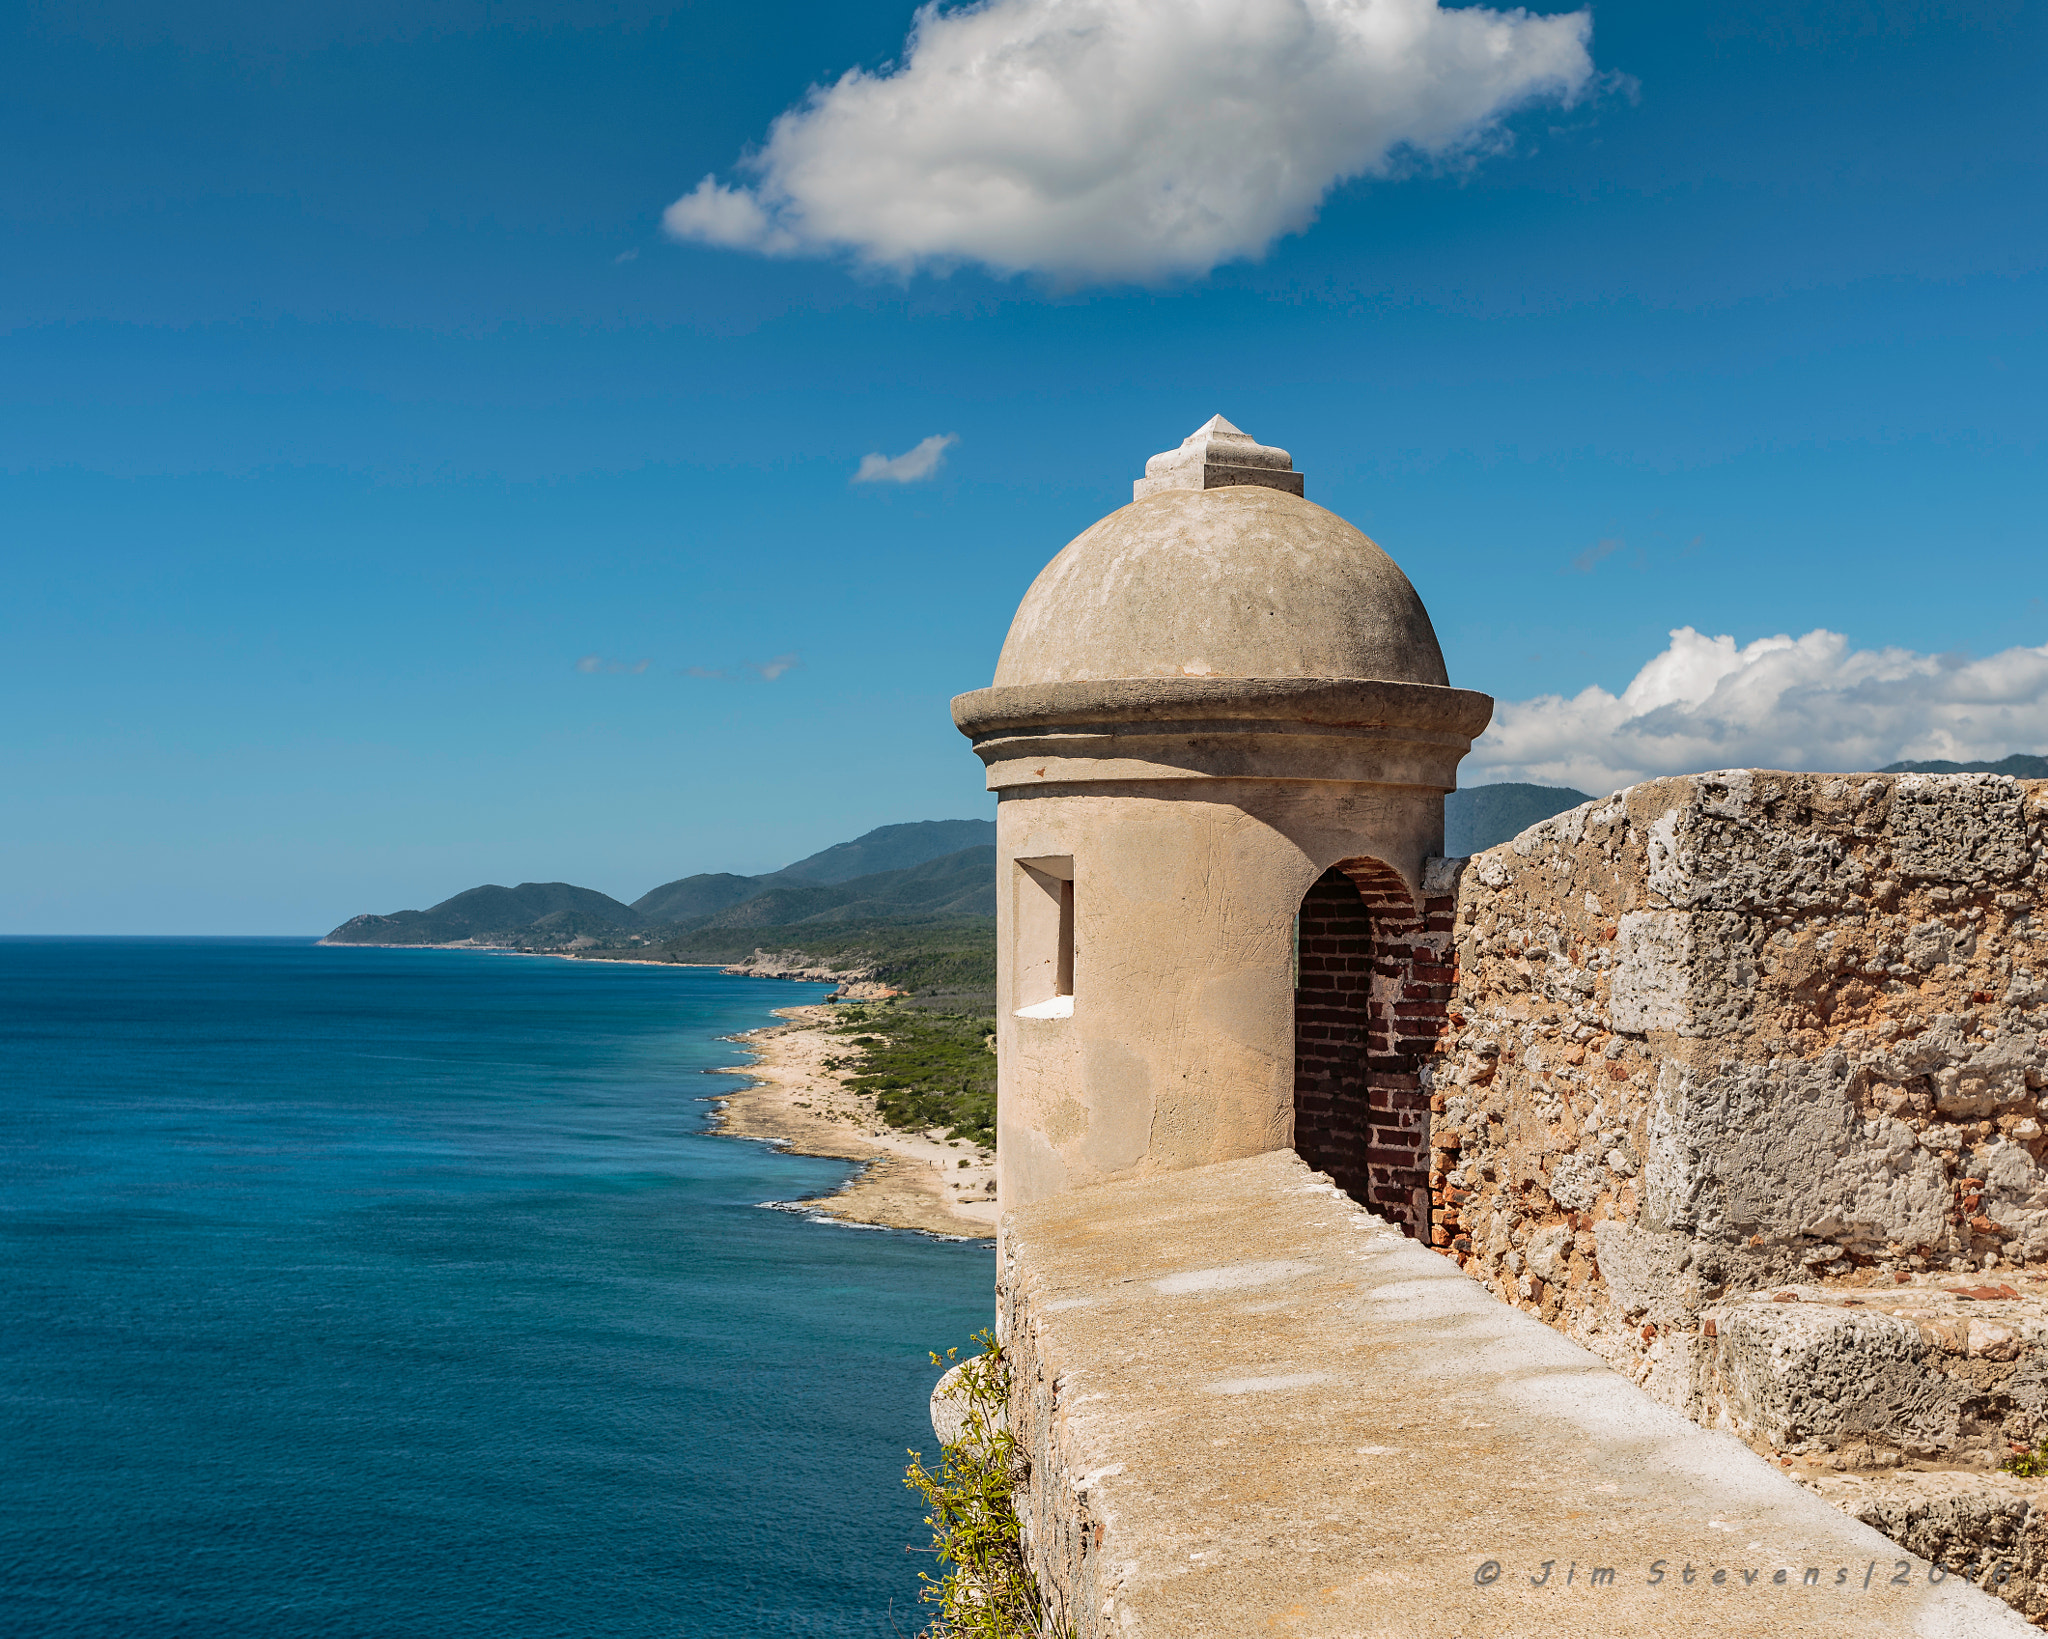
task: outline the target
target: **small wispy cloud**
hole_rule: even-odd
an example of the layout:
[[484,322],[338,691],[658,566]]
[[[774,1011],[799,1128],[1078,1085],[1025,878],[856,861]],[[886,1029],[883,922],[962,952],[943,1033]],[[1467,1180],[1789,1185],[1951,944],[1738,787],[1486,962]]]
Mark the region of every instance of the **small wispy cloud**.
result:
[[1601,539],[1573,559],[1572,566],[1578,573],[1589,573],[1602,561],[1625,546],[1625,541],[1619,537],[1609,537]]
[[800,654],[788,652],[760,662],[750,661],[727,667],[712,667],[693,665],[677,669],[675,676],[704,680],[773,682],[802,664]]
[[851,482],[856,483],[884,482],[909,483],[924,479],[935,473],[942,463],[945,451],[959,441],[956,434],[928,436],[906,453],[893,458],[875,452],[864,456]]
[[593,653],[581,657],[576,663],[576,671],[586,674],[615,674],[638,675],[649,670],[650,661],[646,659],[630,662],[610,659],[599,654]]
[[637,260],[640,254],[638,248],[630,248],[613,257],[615,265],[628,263]]

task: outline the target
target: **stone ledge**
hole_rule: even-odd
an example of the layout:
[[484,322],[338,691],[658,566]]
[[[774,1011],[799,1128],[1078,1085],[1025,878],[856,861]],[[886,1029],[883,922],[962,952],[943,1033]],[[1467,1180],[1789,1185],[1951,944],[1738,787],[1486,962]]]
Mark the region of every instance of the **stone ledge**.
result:
[[1716,1302],[1701,1310],[1698,1337],[1689,1341],[1689,1414],[1708,1427],[1726,1428],[1754,1446],[1845,1467],[1896,1466],[1903,1457],[1990,1469],[2048,1435],[2048,1291],[2040,1272],[2003,1271],[2002,1282],[1952,1276],[1854,1285],[1791,1284]]
[[1971,1580],[1996,1589],[2003,1598],[2039,1626],[2048,1619],[2048,1481],[2018,1479],[2008,1474],[1934,1471],[1870,1476],[1822,1475],[1801,1482],[1847,1514],[1880,1530],[1911,1553],[1963,1570]]
[[1171,779],[1258,779],[1376,784],[1446,791],[1455,787],[1457,763],[1492,715],[1490,697],[1445,686],[1376,680],[1181,676],[996,686],[955,697],[953,718],[987,768],[990,788]]
[[1443,685],[1351,678],[1189,676],[1124,678],[998,686],[963,693],[952,700],[953,720],[962,733],[972,737],[1058,725],[1097,726],[1136,723],[1196,723],[1319,724],[1338,727],[1406,727],[1439,735],[1461,749],[1491,721],[1492,697]]
[[1917,1635],[1975,1639],[2034,1631],[2006,1606],[1811,1495],[1728,1436],[1701,1430],[1530,1316],[1498,1302],[1450,1263],[1370,1217],[1287,1151],[1052,1197],[1005,1219],[1000,1319],[1016,1372],[1010,1420],[1034,1466],[1026,1497],[1026,1548],[1057,1615],[1087,1639],[1239,1639],[1243,1636],[1605,1639],[1612,1635]]

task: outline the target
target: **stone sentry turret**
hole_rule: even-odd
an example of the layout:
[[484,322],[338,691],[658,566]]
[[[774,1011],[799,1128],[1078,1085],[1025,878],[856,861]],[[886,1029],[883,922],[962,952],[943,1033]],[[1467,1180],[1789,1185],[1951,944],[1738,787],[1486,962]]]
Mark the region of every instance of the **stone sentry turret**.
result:
[[998,795],[999,1191],[1005,1211],[1068,1189],[1297,1147],[1359,1198],[1414,1228],[1426,1223],[1426,1103],[1397,1049],[1424,921],[1425,864],[1442,846],[1442,799],[1493,705],[1487,695],[1451,688],[1428,613],[1400,568],[1355,526],[1309,501],[1288,452],[1259,444],[1219,416],[1148,464],[1130,503],[1078,536],[1038,576],[1015,615],[991,687],[957,697],[952,708]]

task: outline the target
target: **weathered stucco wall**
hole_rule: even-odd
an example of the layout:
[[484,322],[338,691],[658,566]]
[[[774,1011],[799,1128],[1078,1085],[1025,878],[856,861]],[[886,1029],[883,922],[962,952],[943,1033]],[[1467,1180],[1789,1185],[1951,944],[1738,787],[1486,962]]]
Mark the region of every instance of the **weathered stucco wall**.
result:
[[[1665,1401],[1768,1446],[1987,1458],[2009,1437],[2048,1432],[2048,1383],[2027,1325],[1858,1312],[1840,1291],[1826,1315],[1806,1306],[1832,1288],[2008,1271],[2048,1260],[2048,1144],[2042,1102],[2048,1063],[2048,928],[2038,918],[2047,871],[2048,785],[1984,776],[1818,776],[1749,771],[1652,782],[1570,812],[1468,862],[1458,888],[1457,985],[1442,1052],[1431,1068],[1434,1240],[1497,1293],[1586,1343]],[[1786,1299],[1750,1295],[1792,1281]]]
[[[1320,874],[1365,843],[1419,871],[1425,853],[1440,845],[1440,807],[1426,790],[1209,778],[1075,784],[1006,795],[998,808],[998,1165],[1000,1197],[1006,1208],[1067,1189],[1283,1148],[1291,1141],[1293,1117],[1293,919],[1303,893]],[[1020,897],[1021,860],[1068,860],[1074,887],[1075,939],[1071,1007],[1060,1017],[1023,1014]],[[1417,1091],[1408,1164],[1421,1187],[1427,1116]],[[1419,1064],[1408,1064],[1408,1086],[1419,1090]]]

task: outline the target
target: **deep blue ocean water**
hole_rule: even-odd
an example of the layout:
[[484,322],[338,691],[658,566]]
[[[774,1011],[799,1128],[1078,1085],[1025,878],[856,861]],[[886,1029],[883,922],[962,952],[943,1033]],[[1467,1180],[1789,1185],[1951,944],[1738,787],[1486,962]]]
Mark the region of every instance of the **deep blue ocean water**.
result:
[[930,1451],[927,1348],[962,1342],[991,1315],[989,1246],[823,1225],[757,1204],[824,1192],[848,1169],[701,1131],[733,1033],[823,989],[691,970],[572,963],[479,952],[323,949],[302,940],[0,940],[0,1634],[238,1639],[880,1636],[915,1633],[920,1507],[900,1483],[906,1445]]

